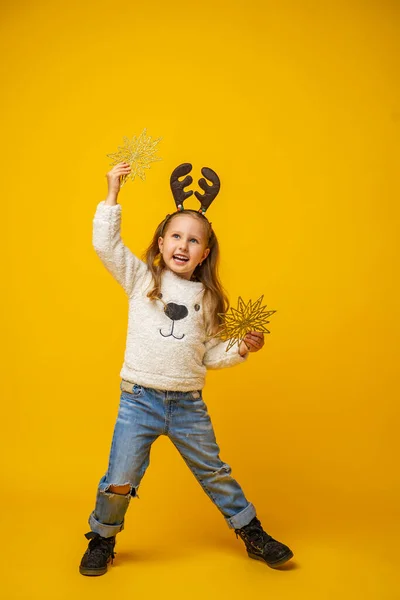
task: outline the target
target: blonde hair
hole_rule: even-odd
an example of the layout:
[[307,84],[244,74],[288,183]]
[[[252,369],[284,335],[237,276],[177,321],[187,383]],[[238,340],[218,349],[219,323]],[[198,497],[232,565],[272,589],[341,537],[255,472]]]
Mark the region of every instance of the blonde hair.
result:
[[215,335],[221,330],[222,321],[217,313],[226,313],[229,308],[229,299],[221,283],[218,272],[220,251],[217,238],[209,220],[196,210],[186,209],[167,216],[157,227],[152,240],[143,257],[152,275],[154,285],[147,295],[152,301],[159,300],[161,292],[161,275],[166,266],[159,249],[158,241],[159,237],[163,237],[175,216],[188,214],[192,217],[196,218],[203,224],[206,235],[206,248],[210,249],[209,255],[203,260],[202,265],[197,265],[192,277],[204,284],[205,291],[204,296],[204,302],[206,317],[206,330],[208,335]]

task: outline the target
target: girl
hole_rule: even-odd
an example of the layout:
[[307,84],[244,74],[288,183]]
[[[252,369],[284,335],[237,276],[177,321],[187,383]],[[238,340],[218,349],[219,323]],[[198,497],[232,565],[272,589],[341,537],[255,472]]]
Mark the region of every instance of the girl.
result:
[[[129,319],[124,363],[121,371],[120,400],[110,453],[108,469],[99,482],[95,507],[89,518],[90,531],[84,535],[90,540],[80,564],[80,573],[84,575],[103,575],[114,558],[115,537],[124,527],[124,519],[131,497],[137,496],[138,487],[148,466],[151,444],[161,435],[167,435],[176,447],[206,493],[223,515],[228,526],[243,539],[249,556],[264,561],[274,569],[294,556],[289,547],[275,540],[263,530],[253,505],[246,498],[241,487],[231,475],[231,466],[222,462],[207,408],[202,397],[206,369],[222,368],[246,362],[249,352],[259,351],[264,344],[263,333],[254,331],[246,335],[239,348],[235,345],[226,353],[226,343],[213,336],[220,328],[218,313],[225,313],[229,305],[217,275],[219,252],[218,242],[210,223],[203,213],[185,209],[178,203],[178,211],[169,215],[159,224],[146,254],[146,263],[139,260],[123,243],[120,236],[121,207],[117,202],[121,178],[131,173],[129,163],[119,163],[107,173],[108,197],[97,206],[93,222],[93,246],[104,265],[122,286],[129,298]],[[185,199],[192,192],[182,192],[190,177],[181,184],[181,198]]]

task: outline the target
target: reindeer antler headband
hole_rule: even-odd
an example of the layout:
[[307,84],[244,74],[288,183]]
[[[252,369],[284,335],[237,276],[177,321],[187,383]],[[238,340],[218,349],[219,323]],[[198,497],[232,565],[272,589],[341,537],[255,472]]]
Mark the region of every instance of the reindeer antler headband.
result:
[[[192,164],[188,163],[183,163],[174,169],[170,178],[170,185],[178,212],[184,210],[183,204],[185,200],[193,194],[193,190],[187,191],[183,189],[193,182],[193,178],[188,174],[192,169]],[[200,194],[197,190],[194,193],[201,205],[198,212],[204,215],[207,210],[217,195],[220,189],[220,180],[217,174],[211,169],[207,167],[202,167],[201,172],[204,177],[198,181],[200,187],[204,190],[204,194]],[[187,176],[181,182],[178,177],[182,177],[185,175]],[[205,178],[212,182],[212,186],[208,184]]]
[[[162,224],[160,236],[162,235],[166,225],[172,216],[178,212],[182,212],[185,210],[183,204],[185,200],[193,194],[192,190],[186,191],[183,189],[193,182],[193,178],[189,174],[193,166],[189,163],[183,163],[175,168],[170,177],[170,185],[177,209],[176,213],[167,214]],[[203,167],[201,171],[204,176],[212,182],[212,186],[207,183],[206,179],[202,178],[198,181],[200,187],[204,190],[204,194],[200,194],[197,190],[194,193],[201,205],[197,212],[203,216],[208,221],[207,217],[205,217],[205,213],[217,195],[220,189],[220,181],[218,175],[211,169],[207,167]],[[179,181],[179,177],[186,176],[182,181]],[[211,221],[209,223],[211,232]]]

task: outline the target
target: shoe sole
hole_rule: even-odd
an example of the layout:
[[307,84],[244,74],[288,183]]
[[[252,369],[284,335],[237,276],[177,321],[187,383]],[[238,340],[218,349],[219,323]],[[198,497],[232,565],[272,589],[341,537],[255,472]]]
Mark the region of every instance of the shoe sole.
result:
[[253,559],[262,561],[272,568],[276,568],[282,565],[292,558],[293,558],[294,554],[290,551],[291,552],[287,554],[283,557],[277,561],[273,563],[267,561],[260,556],[248,552],[248,556]]
[[99,576],[105,574],[111,561],[111,559],[109,559],[105,567],[98,569],[92,569],[79,566],[79,571],[82,575],[89,576]]

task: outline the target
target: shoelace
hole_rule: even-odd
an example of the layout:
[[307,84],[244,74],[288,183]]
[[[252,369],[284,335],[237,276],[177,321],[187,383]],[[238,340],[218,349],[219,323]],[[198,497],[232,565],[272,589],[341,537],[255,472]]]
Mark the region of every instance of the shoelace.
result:
[[260,522],[257,519],[255,522],[235,531],[236,537],[240,536],[243,540],[249,542],[253,546],[260,550],[262,550],[266,543],[274,539],[263,530]]
[[110,542],[107,542],[105,538],[101,538],[100,535],[92,538],[89,543],[89,548],[93,554],[97,550],[105,556],[109,554],[111,549],[111,557],[112,563],[116,553],[113,548],[110,544]]

